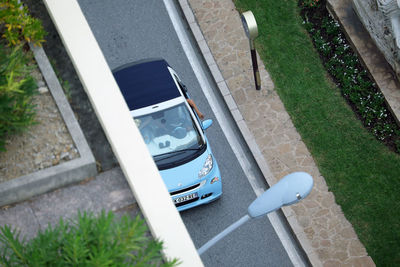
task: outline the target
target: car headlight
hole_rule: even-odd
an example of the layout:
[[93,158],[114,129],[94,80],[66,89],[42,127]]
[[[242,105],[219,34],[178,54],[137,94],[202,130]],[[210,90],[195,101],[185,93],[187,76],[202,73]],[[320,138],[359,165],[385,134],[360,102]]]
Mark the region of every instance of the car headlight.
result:
[[210,153],[207,157],[205,162],[202,168],[199,172],[198,174],[198,178],[201,178],[208,174],[211,170],[213,166],[213,159],[211,154]]

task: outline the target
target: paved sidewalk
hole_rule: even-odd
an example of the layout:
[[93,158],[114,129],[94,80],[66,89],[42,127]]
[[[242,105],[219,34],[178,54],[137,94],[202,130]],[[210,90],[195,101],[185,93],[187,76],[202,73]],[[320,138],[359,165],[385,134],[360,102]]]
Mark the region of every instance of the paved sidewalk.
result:
[[283,211],[310,260],[313,266],[374,266],[374,263],[359,240],[352,226],[343,215],[340,207],[335,202],[334,195],[330,192],[313,159],[307,148],[301,139],[275,90],[274,85],[260,58],[259,63],[262,85],[261,91],[255,91],[248,40],[244,33],[240,17],[231,0],[179,0],[180,4],[202,52],[217,83],[240,129],[266,178],[267,182],[271,185],[275,183],[286,174],[296,171],[306,171],[314,177],[314,187],[310,196],[298,204],[290,207],[285,207]]
[[21,232],[21,236],[25,236],[28,238],[33,238],[39,229],[44,230],[49,223],[53,225],[57,224],[61,216],[64,219],[69,219],[76,218],[77,211],[90,211],[96,214],[103,210],[108,211],[113,210],[118,216],[127,213],[132,216],[140,215],[140,210],[137,204],[121,170],[115,167],[114,169],[101,173],[94,179],[89,179],[78,184],[64,187],[60,190],[56,190],[30,199],[15,205],[0,207],[0,226],[7,224]]

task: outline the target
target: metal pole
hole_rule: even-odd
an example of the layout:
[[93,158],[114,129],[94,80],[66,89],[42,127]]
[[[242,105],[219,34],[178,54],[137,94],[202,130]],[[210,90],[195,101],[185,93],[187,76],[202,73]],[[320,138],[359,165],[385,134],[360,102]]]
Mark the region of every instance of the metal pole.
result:
[[250,46],[251,52],[252,64],[253,68],[254,78],[256,90],[260,90],[261,88],[261,81],[259,72],[258,68],[256,52],[255,47],[254,40],[258,35],[258,29],[256,21],[254,16],[252,12],[251,11],[247,11],[242,13],[241,17],[243,26],[246,34],[249,39]]
[[261,88],[261,83],[259,71],[258,67],[257,58],[255,47],[254,40],[250,40],[251,55],[252,61],[253,71],[255,84],[256,90],[260,90]]
[[230,233],[246,222],[251,218],[250,216],[246,214],[246,215],[228,227],[223,231],[210,240],[201,247],[198,250],[198,254],[201,255],[207,250],[223,238]]

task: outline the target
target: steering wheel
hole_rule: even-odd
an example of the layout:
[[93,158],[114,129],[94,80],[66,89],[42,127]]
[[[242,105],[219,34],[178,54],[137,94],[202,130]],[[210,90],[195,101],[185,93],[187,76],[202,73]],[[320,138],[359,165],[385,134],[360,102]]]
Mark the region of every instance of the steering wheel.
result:
[[177,127],[172,131],[171,135],[178,139],[182,139],[186,137],[187,133],[187,130],[183,127],[177,126],[179,127]]

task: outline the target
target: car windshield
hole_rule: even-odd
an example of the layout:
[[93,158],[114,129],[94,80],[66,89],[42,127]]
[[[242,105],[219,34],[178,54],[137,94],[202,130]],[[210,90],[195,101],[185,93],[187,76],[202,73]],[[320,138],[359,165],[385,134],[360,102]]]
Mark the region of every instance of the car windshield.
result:
[[173,107],[153,113],[137,117],[134,118],[135,122],[138,127],[149,150],[156,162],[158,166],[160,161],[166,161],[170,162],[179,159],[180,161],[184,158],[189,156],[199,150],[204,145],[201,137],[185,103],[182,103]]

